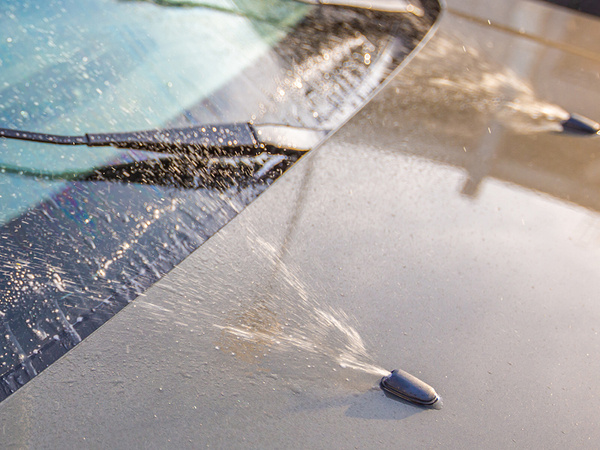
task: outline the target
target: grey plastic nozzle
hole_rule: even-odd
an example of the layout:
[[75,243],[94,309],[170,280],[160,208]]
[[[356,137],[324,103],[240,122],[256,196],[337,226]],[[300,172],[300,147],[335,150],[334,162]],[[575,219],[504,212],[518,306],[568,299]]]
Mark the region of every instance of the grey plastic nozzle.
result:
[[397,369],[392,371],[390,375],[384,376],[381,380],[380,385],[383,390],[409,402],[423,406],[432,407],[441,399],[434,389],[424,382],[410,374],[401,370]]
[[600,130],[600,124],[593,120],[575,113],[571,113],[568,119],[561,122],[563,128],[563,132],[575,134],[585,135],[598,134]]

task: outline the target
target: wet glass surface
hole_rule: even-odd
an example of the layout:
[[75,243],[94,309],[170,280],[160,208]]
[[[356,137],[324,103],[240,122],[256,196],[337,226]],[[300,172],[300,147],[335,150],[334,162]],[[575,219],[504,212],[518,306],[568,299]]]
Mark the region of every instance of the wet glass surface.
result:
[[[0,24],[6,37],[0,44],[0,127],[58,134],[75,134],[236,122],[273,123],[330,131],[347,120],[427,34],[440,9],[432,1],[425,15],[395,14],[349,8],[312,6],[296,2],[98,1],[82,3],[65,0],[49,2],[4,2],[0,8]],[[252,157],[235,154],[210,158],[176,154],[166,158],[150,152],[105,148],[83,149],[0,139],[0,281],[2,296],[0,302],[0,399],[5,398],[100,326],[233,218],[299,158],[298,152],[261,153]]]

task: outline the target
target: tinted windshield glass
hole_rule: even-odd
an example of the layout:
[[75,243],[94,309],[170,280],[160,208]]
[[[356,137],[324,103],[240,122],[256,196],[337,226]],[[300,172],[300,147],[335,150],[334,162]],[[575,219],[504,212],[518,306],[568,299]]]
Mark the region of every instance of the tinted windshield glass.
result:
[[[435,1],[415,14],[381,12],[355,8],[314,6],[294,1],[189,1],[167,0],[141,1],[113,0],[9,1],[0,5],[0,127],[67,135],[239,122],[288,125],[330,132],[351,116],[425,36],[440,9]],[[52,146],[31,142],[0,139],[0,289],[0,399],[9,395],[101,325],[229,221],[301,156],[293,150],[276,151],[268,147],[250,156],[234,151],[226,155],[163,154],[106,147]]]
[[[310,7],[298,2],[283,2],[215,1],[206,3],[169,1],[151,2],[104,0],[85,1],[67,0],[26,2],[11,0],[0,5],[0,27],[5,38],[0,44],[0,126],[21,129],[30,129],[58,134],[76,134],[82,132],[131,130],[165,126],[174,117],[186,114],[189,108],[232,79],[285,35],[288,25],[294,25]],[[20,143],[17,147],[12,143],[0,141],[0,162],[5,170],[18,169],[37,170],[44,173],[88,170],[122,155],[110,149],[78,150],[75,154],[71,148],[39,148],[36,144]],[[63,183],[48,180],[41,187],[38,181],[13,175],[8,183],[0,183],[0,190],[4,203],[0,213],[0,220],[6,221],[41,199],[62,188]],[[21,186],[17,195],[13,196],[15,186]]]

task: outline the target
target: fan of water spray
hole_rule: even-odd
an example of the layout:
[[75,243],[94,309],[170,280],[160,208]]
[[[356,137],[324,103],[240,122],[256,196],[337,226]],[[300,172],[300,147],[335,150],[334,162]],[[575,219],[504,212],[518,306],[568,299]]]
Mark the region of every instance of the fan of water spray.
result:
[[[240,357],[264,348],[281,352],[296,350],[335,361],[342,368],[353,369],[382,377],[380,384],[383,390],[395,397],[425,407],[439,408],[441,404],[440,398],[432,387],[415,377],[401,370],[388,371],[376,365],[369,356],[365,343],[355,327],[351,325],[352,320],[343,310],[324,305],[325,301],[316,294],[324,291],[314,287],[310,289],[299,276],[299,271],[290,269],[283,261],[274,247],[254,234],[251,237],[259,257],[267,259],[275,269],[270,285],[260,288],[258,297],[244,306],[243,310],[232,316],[230,322],[224,325],[215,324],[224,334],[228,349],[242,350]],[[278,289],[273,288],[274,283],[278,283]]]
[[374,364],[367,351],[366,345],[356,328],[350,324],[354,321],[343,310],[324,305],[324,300],[316,293],[324,290],[310,289],[299,276],[299,270],[291,270],[283,261],[276,248],[253,233],[250,237],[260,258],[265,258],[274,268],[274,274],[269,286],[260,287],[255,295],[255,299],[231,316],[227,324],[215,324],[229,339],[229,343],[236,342],[236,348],[242,347],[246,352],[250,348],[268,348],[274,351],[282,352],[295,350],[322,357],[333,361],[343,368],[353,369],[380,376],[388,375],[390,372]]

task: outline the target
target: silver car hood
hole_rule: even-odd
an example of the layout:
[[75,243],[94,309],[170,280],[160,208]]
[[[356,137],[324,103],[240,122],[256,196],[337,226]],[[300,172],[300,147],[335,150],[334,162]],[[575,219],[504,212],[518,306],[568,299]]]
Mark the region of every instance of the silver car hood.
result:
[[[571,110],[598,119],[600,115],[600,54],[588,42],[600,42],[598,20],[533,2],[514,2],[512,10],[480,12],[471,17],[451,2],[439,30],[422,52],[330,140],[301,160],[246,210],[128,307],[0,406],[0,447],[62,447],[372,448],[377,447],[546,447],[589,446],[600,441],[597,400],[600,389],[600,316],[598,262],[600,258],[600,139],[561,135],[560,119]],[[426,409],[387,398],[379,387],[379,368],[401,368],[432,385],[444,399],[441,410]],[[551,23],[554,34],[541,42],[535,33],[521,32],[510,20],[523,14],[542,31]]]

